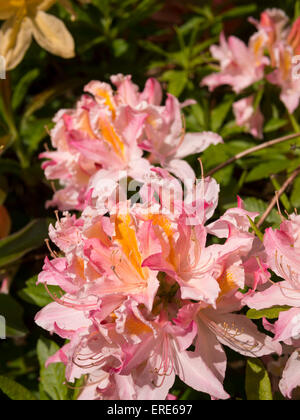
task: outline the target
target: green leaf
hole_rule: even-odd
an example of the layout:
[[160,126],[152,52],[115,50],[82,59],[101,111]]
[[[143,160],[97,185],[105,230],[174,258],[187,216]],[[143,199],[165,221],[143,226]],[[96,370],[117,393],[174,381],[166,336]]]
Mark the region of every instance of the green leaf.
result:
[[264,94],[264,85],[260,85],[256,94],[254,99],[253,106],[254,111],[257,111],[258,107],[259,107]]
[[213,37],[209,39],[195,45],[193,48],[192,52],[194,57],[210,47],[210,45],[217,43],[218,43],[219,39],[219,37]]
[[234,99],[232,97],[228,99],[223,101],[222,102],[222,103],[216,107],[215,107],[211,113],[211,127],[212,131],[217,132],[222,126],[225,120],[227,115],[231,108]]
[[169,57],[169,53],[162,48],[155,44],[149,41],[144,40],[140,40],[139,43],[140,46],[145,49],[154,53],[165,57]]
[[168,81],[168,91],[175,96],[180,96],[180,95],[186,86],[186,85],[188,81],[188,75],[186,71],[181,71],[172,70],[165,72],[162,77],[162,80],[167,81]]
[[204,17],[194,16],[193,17],[183,24],[179,29],[179,30],[182,34],[184,36],[188,34],[193,30],[196,28],[197,30],[205,21]]
[[[266,210],[268,206],[268,204],[262,200],[253,197],[249,197],[244,200],[245,208],[247,211],[260,213],[259,214],[261,217]],[[281,219],[278,213],[274,208],[266,220],[266,222],[273,225],[273,227],[279,226],[281,222]]]
[[42,338],[38,340],[37,347],[37,352],[38,358],[40,365],[40,383],[45,393],[49,395],[52,400],[66,400],[68,395],[68,388],[65,384],[65,366],[61,363],[50,364],[47,368],[45,366],[46,362],[51,355],[55,354],[59,350],[59,346],[51,340],[46,339],[42,337]]
[[300,15],[300,0],[296,0],[295,2],[294,11],[294,20],[296,20]]
[[273,400],[270,378],[262,362],[258,359],[248,359],[246,369],[246,390],[247,400]]
[[[19,291],[19,296],[25,301],[29,303],[34,304],[40,307],[44,307],[45,306],[53,301],[47,292],[43,284],[36,285],[37,280],[37,276],[35,276],[26,281],[26,287]],[[58,295],[61,290],[58,286],[48,286],[50,292],[54,294]]]
[[292,193],[290,199],[291,203],[293,207],[298,208],[300,207],[300,177],[298,177],[294,182]]
[[290,165],[290,160],[286,159],[279,159],[275,160],[262,163],[257,165],[251,170],[246,179],[246,182],[251,182],[256,181],[262,179],[269,178],[270,175],[278,173],[283,171],[289,167]]
[[264,131],[265,133],[269,133],[277,130],[281,128],[287,124],[287,122],[285,119],[273,118],[266,123],[264,127]]
[[[204,164],[205,172],[207,172],[221,163],[227,160],[232,155],[230,155],[226,144],[219,144],[217,145],[212,145],[209,147],[202,153],[201,158]],[[232,178],[232,173],[234,168],[233,165],[228,165],[227,167],[215,173],[214,177],[216,181],[224,186],[229,184]]]
[[28,152],[31,153],[35,152],[39,146],[40,142],[47,136],[47,132],[46,127],[51,124],[51,119],[49,118],[38,119],[33,116],[32,116],[24,120],[23,121],[20,132],[23,142],[27,147]]
[[23,319],[23,313],[24,311],[22,306],[12,297],[10,295],[0,294],[0,315],[5,318],[6,328],[6,337],[22,337],[26,335],[28,331],[24,324]]
[[0,388],[2,392],[8,396],[11,400],[15,400],[20,401],[29,400],[31,401],[36,400],[35,396],[26,388],[13,380],[11,378],[5,377],[1,375],[0,378]]
[[126,53],[127,52],[129,48],[129,44],[123,39],[117,39],[112,42],[112,46],[114,53],[115,57],[119,57]]
[[11,159],[0,159],[0,174],[15,174],[13,175],[21,176],[22,174],[20,166],[17,162]]
[[247,314],[246,314],[249,319],[253,319],[255,320],[264,318],[271,319],[277,319],[280,313],[286,311],[287,311],[292,307],[288,306],[273,306],[273,307],[265,309],[259,310],[252,309],[248,310]]
[[25,74],[20,80],[14,90],[13,96],[12,99],[12,106],[13,110],[16,110],[22,103],[32,82],[38,77],[40,73],[40,69],[32,69],[32,70]]
[[244,127],[240,126],[237,126],[236,121],[232,121],[234,120],[230,121],[223,126],[220,132],[221,137],[224,138],[234,135],[239,134],[244,132]]
[[193,391],[193,389],[192,388],[188,388],[183,394],[180,399],[180,400],[187,401],[185,400],[190,400],[190,397]]
[[252,228],[255,233],[259,239],[263,242],[264,238],[264,235],[262,233],[252,220],[248,215],[247,217]]
[[[207,102],[202,104],[198,103],[190,107],[191,113],[199,127],[198,128],[203,130],[207,130],[209,127],[209,114]],[[197,131],[197,127],[196,127],[194,131]]]
[[48,234],[48,228],[49,222],[45,219],[35,219],[24,228],[20,231],[4,239],[0,240],[0,267],[3,267],[16,261],[30,251],[39,247],[43,244],[44,240]]
[[246,15],[250,15],[254,13],[257,9],[257,5],[255,4],[248,4],[250,5],[242,6],[238,6],[234,8],[232,8],[225,12],[220,15],[219,14],[219,18],[224,19],[230,19],[243,16]]

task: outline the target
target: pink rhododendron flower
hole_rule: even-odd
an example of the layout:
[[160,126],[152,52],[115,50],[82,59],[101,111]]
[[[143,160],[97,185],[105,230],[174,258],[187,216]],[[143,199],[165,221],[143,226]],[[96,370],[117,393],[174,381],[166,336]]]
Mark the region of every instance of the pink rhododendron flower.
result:
[[300,386],[300,366],[299,349],[296,349],[292,354],[288,360],[283,371],[281,379],[279,383],[279,387],[283,395],[288,398],[292,398],[292,393],[296,388]]
[[259,30],[258,34],[265,34],[265,44],[271,59],[271,64],[274,69],[274,71],[266,77],[273,84],[278,85],[281,89],[281,93],[280,97],[290,113],[293,113],[299,104],[300,94],[300,79],[294,76],[293,57],[299,55],[300,49],[300,19],[296,20],[291,27],[288,26],[289,20],[283,11],[276,9],[268,9],[262,13],[260,22],[253,20],[252,21]]
[[[227,40],[222,32],[219,46],[211,46],[211,52],[214,58],[220,62],[220,72],[211,74],[203,79],[202,84],[208,86],[211,91],[221,85],[230,85],[237,94],[244,89],[256,82],[263,79],[265,67],[270,64],[274,70],[266,76],[267,80],[281,88],[280,98],[290,113],[293,113],[299,104],[300,96],[300,79],[294,67],[294,58],[300,54],[300,22],[299,18],[289,27],[289,19],[281,9],[267,9],[261,15],[260,22],[250,17],[249,21],[254,24],[258,30],[250,39],[248,46],[238,38],[232,36]],[[237,101],[234,107],[238,125],[244,125],[256,137],[261,138],[262,116],[259,111],[251,111],[251,99]]]
[[238,101],[233,104],[233,110],[235,115],[237,126],[244,126],[247,132],[251,133],[255,137],[262,139],[263,137],[263,126],[264,118],[259,108],[255,110],[253,106],[254,96],[249,96],[251,97],[244,98]]
[[[153,206],[159,214],[167,216],[169,220],[177,221],[181,218],[188,225],[197,225],[204,224],[213,215],[218,203],[219,191],[219,186],[213,178],[207,178],[199,180],[195,184],[193,179],[187,179],[186,185],[182,186],[178,179],[170,175],[166,170],[158,168],[152,168],[150,176],[143,185],[140,191],[140,196],[143,202],[149,206]],[[148,207],[145,207],[146,214],[149,215]]]
[[273,333],[275,342],[282,342],[291,347],[290,356],[282,373],[282,377],[279,383],[279,387],[284,396],[291,398],[293,390],[300,385],[299,362],[300,334],[300,284],[299,280],[300,270],[299,262],[300,244],[299,240],[300,224],[300,217],[297,215],[291,215],[288,220],[282,222],[279,230],[267,229],[264,238],[264,243],[267,256],[267,263],[271,270],[279,276],[283,280],[277,282],[261,291],[257,293],[248,295],[243,301],[250,307],[258,310],[275,306],[283,306],[282,310],[279,314],[278,320],[273,324],[269,324],[265,319],[264,324],[265,328]]
[[289,21],[288,17],[283,10],[274,8],[270,9],[267,9],[261,14],[260,21],[255,20],[257,19],[250,18],[249,21],[255,25],[259,32],[265,35],[264,39],[265,45],[269,50],[271,55],[272,63],[274,58],[273,47],[279,43],[287,37],[287,29],[286,27]]
[[[192,168],[182,159],[188,155],[202,152],[210,145],[222,142],[221,136],[213,133],[185,133],[181,108],[194,102],[190,100],[181,105],[174,96],[168,95],[165,105],[161,104],[163,94],[160,84],[154,79],[149,79],[142,93],[132,81],[130,76],[117,75],[110,78],[117,88],[115,92],[109,84],[96,81],[89,83],[85,88],[86,94],[79,101],[74,110],[61,110],[54,119],[55,127],[51,133],[52,144],[55,150],[42,153],[40,157],[50,159],[42,164],[48,180],[58,179],[63,189],[56,191],[53,199],[49,204],[64,210],[73,209],[83,209],[89,196],[89,190],[93,189],[95,194],[100,194],[100,199],[108,198],[115,188],[115,183],[123,177],[129,177],[143,182],[150,169],[150,163],[160,164],[182,178],[195,178]],[[150,153],[150,162],[142,156],[145,151]]]
[[[101,100],[86,95],[79,101],[75,110],[64,110],[59,112],[54,120],[56,125],[51,134],[52,144],[58,150],[44,153],[40,157],[51,159],[43,164],[47,179],[59,179],[65,188],[56,192],[53,201],[48,205],[55,205],[62,209],[82,209],[87,195],[90,179],[100,171],[102,178],[109,177],[108,173],[112,172],[117,181],[120,172],[124,170],[128,172],[128,175],[141,180],[150,167],[148,161],[142,158],[142,151],[135,140],[142,134],[142,124],[147,115],[135,113],[131,108],[124,106],[116,111],[111,101],[108,89],[109,85],[104,85],[103,90],[98,89],[99,97],[102,93]],[[100,102],[105,99],[105,104]]]
[[[225,399],[229,397],[223,387],[227,359],[221,344],[250,357],[258,357],[275,352],[280,353],[280,344],[261,333],[247,317],[234,313],[241,309],[244,296],[237,291],[245,286],[244,262],[249,257],[255,238],[249,231],[250,223],[247,217],[256,215],[245,211],[241,199],[237,208],[228,210],[221,221],[205,226],[217,205],[219,189],[215,181],[209,178],[201,180],[190,195],[185,197],[180,183],[164,169],[152,169],[152,183],[145,183],[141,191],[142,204],[122,201],[108,209],[109,215],[93,199],[78,219],[67,213],[50,228],[50,237],[63,254],[58,255],[52,250],[52,260],[46,258],[43,271],[39,276],[38,282],[43,283],[54,301],[39,312],[35,318],[38,325],[68,341],[47,363],[64,363],[66,367],[66,378],[70,383],[85,375],[86,379],[79,399],[167,399],[177,375],[185,383],[196,390],[207,393],[214,399]],[[207,245],[207,231],[228,238],[224,244]],[[51,294],[48,285],[61,286],[61,296]]]
[[283,280],[270,285],[261,292],[249,296],[245,299],[245,303],[249,306],[256,309],[262,309],[277,305],[287,305],[293,307],[300,307],[300,291],[299,274],[300,276],[299,255],[300,250],[299,233],[300,217],[296,215],[291,215],[289,220],[283,222],[279,230],[267,229],[264,238],[264,244],[267,257],[266,261],[269,268]]
[[211,74],[203,79],[202,85],[208,86],[210,90],[212,90],[221,85],[230,85],[237,94],[247,87],[264,78],[264,67],[269,64],[268,58],[264,56],[264,49],[263,34],[256,34],[250,39],[248,47],[243,41],[231,35],[227,41],[223,32],[220,37],[220,46],[215,45],[211,47],[211,52],[214,58],[220,62],[220,72]]
[[246,211],[242,199],[238,196],[238,206],[228,210],[217,220],[207,226],[207,232],[219,238],[229,238],[230,236],[234,236],[238,237],[239,235],[245,239],[248,238],[252,246],[248,248],[250,252],[242,252],[242,262],[245,275],[245,285],[250,287],[254,290],[261,285],[267,282],[270,275],[267,270],[268,266],[266,263],[267,257],[265,250],[260,241],[257,237],[254,237],[252,233],[249,233],[251,226],[249,219],[250,219],[254,222],[255,218],[259,215],[258,213]]
[[291,309],[280,312],[278,319],[274,324],[270,324],[267,320],[264,320],[264,327],[274,334],[274,342],[283,342],[283,356],[281,360],[280,367],[279,377],[281,377],[278,384],[281,392],[286,398],[292,398],[292,393],[300,384],[299,358],[300,344],[300,308],[291,308]]

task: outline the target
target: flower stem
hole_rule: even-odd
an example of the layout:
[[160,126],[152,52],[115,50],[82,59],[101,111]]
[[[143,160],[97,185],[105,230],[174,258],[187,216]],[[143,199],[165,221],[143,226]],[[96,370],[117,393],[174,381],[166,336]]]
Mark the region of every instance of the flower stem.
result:
[[[284,192],[280,198],[280,200],[287,212],[290,212],[292,208],[292,207],[286,194]],[[276,191],[279,191],[281,187],[281,186],[277,180],[275,175],[272,175],[271,177],[271,181]]]
[[206,176],[211,176],[220,170],[226,167],[240,159],[251,154],[264,149],[275,145],[284,142],[300,137],[300,132],[297,132],[299,133],[289,135],[266,142],[259,145],[246,150],[234,156],[228,160],[219,165],[218,166],[207,173]]
[[264,222],[267,218],[276,204],[279,198],[284,194],[286,190],[294,181],[300,173],[300,165],[290,176],[282,186],[270,203],[264,214],[262,216],[256,226],[259,228]]

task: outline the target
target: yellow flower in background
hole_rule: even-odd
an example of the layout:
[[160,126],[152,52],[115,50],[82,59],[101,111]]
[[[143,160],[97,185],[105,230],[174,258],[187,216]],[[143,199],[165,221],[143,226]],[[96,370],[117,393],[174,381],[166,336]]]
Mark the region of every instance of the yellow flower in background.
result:
[[6,60],[6,65],[7,71],[15,68],[22,60],[32,41],[32,36],[41,47],[53,54],[66,58],[72,58],[75,54],[75,49],[74,40],[63,22],[56,17],[45,12],[49,8],[56,3],[56,0],[0,0],[0,20],[7,20],[3,24],[0,30],[0,53]]

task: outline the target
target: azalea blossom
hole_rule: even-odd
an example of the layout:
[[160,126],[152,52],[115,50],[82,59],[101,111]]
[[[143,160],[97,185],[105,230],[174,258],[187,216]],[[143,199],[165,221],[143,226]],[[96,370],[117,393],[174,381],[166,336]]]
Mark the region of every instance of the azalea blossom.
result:
[[258,34],[264,34],[265,44],[271,59],[271,64],[274,69],[274,71],[266,77],[273,84],[278,85],[281,89],[281,93],[280,97],[290,113],[293,113],[299,104],[300,94],[300,85],[299,78],[294,77],[293,57],[299,55],[300,49],[300,20],[299,18],[289,27],[289,19],[281,9],[266,9],[262,14],[259,22],[252,19],[252,21],[259,30]]
[[287,26],[289,22],[289,18],[288,17],[283,10],[275,8],[268,9],[262,12],[259,21],[250,17],[249,20],[250,22],[255,25],[259,32],[265,35],[264,39],[265,45],[269,50],[272,62],[273,64],[275,59],[274,52],[274,46],[278,45],[282,41],[287,37],[288,30]]
[[245,127],[246,131],[253,135],[255,137],[262,139],[263,137],[263,128],[264,118],[259,108],[255,109],[253,105],[254,101],[254,96],[249,96],[251,97],[244,98],[238,101],[233,104],[233,110],[236,118],[236,122],[238,126]]
[[98,182],[102,186],[104,182],[113,182],[113,189],[120,177],[124,176],[124,172],[135,179],[142,180],[145,175],[150,168],[149,162],[142,157],[142,151],[138,146],[136,139],[141,136],[143,121],[148,115],[137,113],[126,105],[118,108],[118,112],[111,101],[108,90],[109,86],[104,84],[101,98],[99,89],[97,99],[85,94],[78,103],[75,110],[61,110],[54,119],[56,125],[51,134],[52,143],[56,150],[44,152],[40,157],[51,159],[42,164],[47,179],[59,179],[64,188],[56,192],[53,199],[49,204],[57,206],[61,209],[83,209],[88,192],[90,188],[97,188]]
[[250,293],[243,301],[250,307],[258,310],[276,306],[282,306],[282,310],[279,314],[278,320],[273,325],[264,320],[264,327],[274,333],[274,342],[282,342],[291,347],[290,356],[282,373],[282,377],[279,383],[279,387],[281,391],[286,397],[291,398],[293,390],[300,385],[299,364],[300,332],[300,284],[299,280],[300,272],[299,260],[300,246],[299,237],[300,217],[294,214],[289,217],[289,220],[282,222],[279,230],[267,229],[264,240],[267,257],[267,264],[281,279],[263,290],[254,294]]
[[[194,170],[182,159],[191,154],[200,153],[210,145],[222,142],[221,136],[213,133],[185,133],[180,103],[174,96],[168,95],[165,105],[161,105],[163,92],[159,83],[154,79],[149,79],[146,83],[144,91],[140,92],[137,86],[132,83],[130,76],[117,75],[110,78],[117,88],[115,92],[109,84],[96,81],[89,83],[85,88],[86,94],[81,99],[74,110],[61,110],[54,119],[55,127],[51,133],[52,146],[57,150],[44,152],[40,157],[50,159],[43,164],[46,177],[51,180],[59,179],[63,189],[56,191],[53,200],[47,205],[54,205],[64,210],[82,209],[90,191],[103,203],[114,191],[120,179],[128,177],[143,183],[149,175],[151,164],[159,164],[184,180],[195,180]],[[149,159],[144,158],[144,152],[150,153]]]
[[[245,274],[244,263],[252,249],[255,237],[249,231],[250,223],[246,216],[255,216],[244,210],[240,199],[238,208],[229,210],[220,223],[213,222],[206,228],[205,224],[212,215],[217,204],[219,191],[215,180],[204,179],[194,188],[199,190],[194,201],[190,195],[185,206],[182,185],[164,169],[157,168],[152,171],[155,182],[143,185],[141,192],[142,203],[122,201],[106,210],[96,201],[86,206],[79,219],[66,212],[49,231],[50,238],[60,250],[60,256],[50,249],[52,258],[47,258],[38,282],[44,284],[54,302],[42,309],[36,316],[37,325],[69,341],[46,363],[64,363],[66,367],[66,380],[71,383],[82,376],[86,378],[79,399],[166,399],[177,377],[196,390],[207,393],[214,399],[225,399],[229,397],[223,387],[227,359],[221,344],[250,357],[257,357],[282,351],[280,344],[261,333],[247,317],[234,313],[241,309],[244,296],[237,291],[245,286]],[[207,245],[207,231],[227,237],[225,244]],[[61,296],[50,292],[49,284],[61,287]],[[193,222],[189,223],[188,209],[193,208]],[[169,188],[173,180],[174,190]],[[201,210],[198,214],[197,205]]]
[[266,302],[268,306],[279,305],[285,305],[296,306],[300,305],[300,296],[299,292],[300,288],[300,267],[299,262],[300,248],[299,235],[300,217],[294,214],[290,216],[289,220],[284,221],[281,225],[279,230],[267,229],[264,238],[264,244],[267,256],[267,263],[270,269],[276,273],[282,280],[272,285],[260,294],[255,295],[249,298],[249,302],[257,309],[264,303],[259,303],[260,297],[266,296]]
[[0,54],[5,58],[7,71],[15,68],[22,60],[32,41],[32,36],[40,46],[51,53],[66,58],[71,58],[75,56],[74,47],[74,41],[71,35],[62,21],[56,17],[45,12],[57,1],[55,0],[5,0],[0,7],[0,19],[6,21],[2,25],[0,31]]
[[251,37],[248,46],[238,38],[234,36],[230,36],[227,42],[223,31],[220,37],[220,46],[214,45],[211,48],[212,55],[220,64],[220,72],[211,74],[203,79],[202,86],[208,86],[211,91],[221,85],[230,85],[237,94],[247,87],[264,78],[264,67],[269,64],[268,58],[264,56],[264,34],[256,34]]
[[[298,56],[300,51],[300,21],[299,17],[291,26],[287,16],[282,10],[273,8],[265,10],[258,21],[252,18],[248,19],[257,27],[257,32],[250,38],[248,46],[238,38],[232,36],[227,40],[222,32],[220,39],[220,46],[214,45],[210,48],[212,55],[220,64],[220,72],[211,74],[203,79],[202,84],[212,90],[221,85],[230,85],[237,94],[249,86],[265,77],[265,67],[270,64],[274,71],[266,75],[267,80],[281,88],[280,98],[290,113],[293,113],[299,104],[300,94],[300,85],[299,78],[295,77],[294,58]],[[250,98],[236,102],[234,109],[238,125],[244,125],[256,137],[261,138],[262,116],[258,110],[250,112],[251,101]]]
[[279,375],[280,379],[278,385],[281,392],[286,398],[292,398],[295,389],[300,386],[299,358],[300,350],[300,309],[295,307],[288,310],[284,310],[280,313],[277,321],[273,324],[269,323],[266,319],[263,320],[264,328],[274,334],[274,343],[284,343],[282,346],[283,350],[283,354],[278,363],[280,367]]

